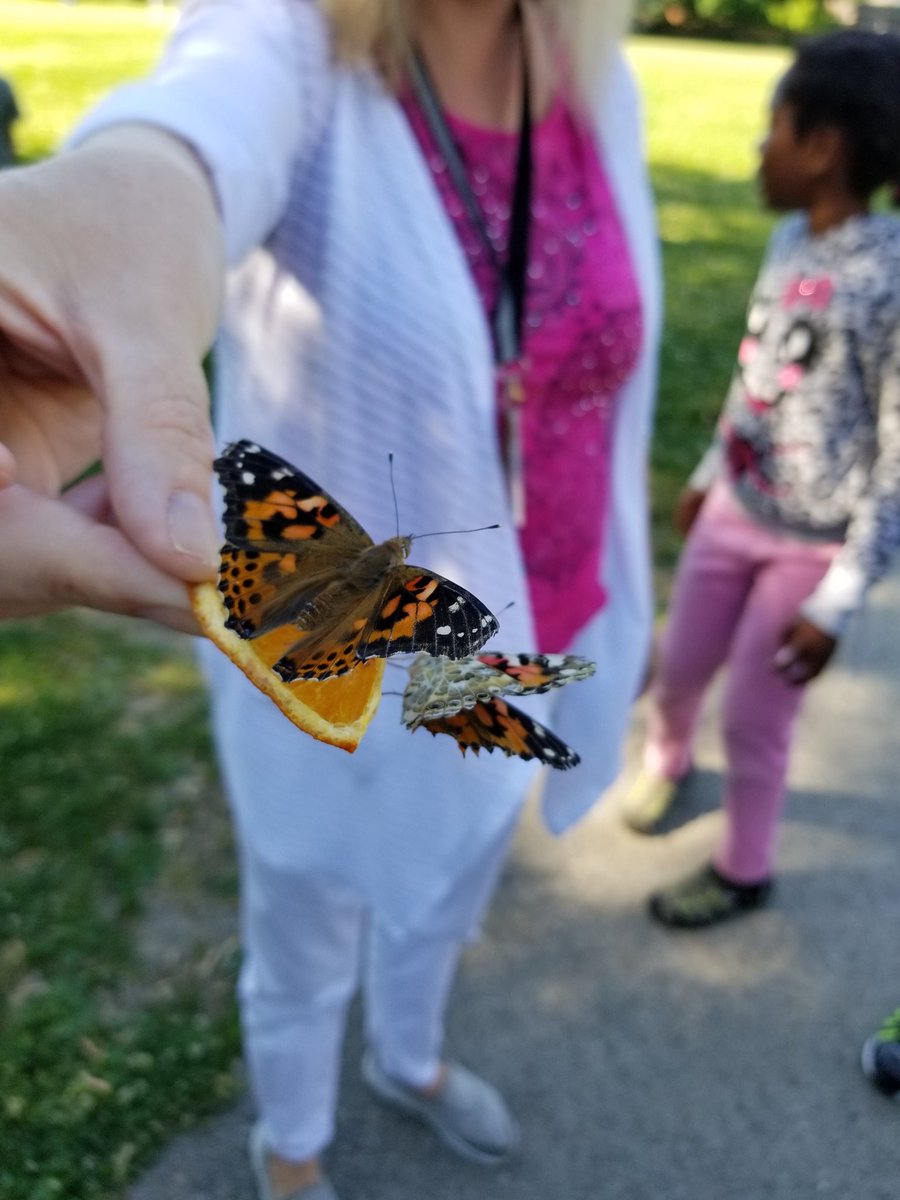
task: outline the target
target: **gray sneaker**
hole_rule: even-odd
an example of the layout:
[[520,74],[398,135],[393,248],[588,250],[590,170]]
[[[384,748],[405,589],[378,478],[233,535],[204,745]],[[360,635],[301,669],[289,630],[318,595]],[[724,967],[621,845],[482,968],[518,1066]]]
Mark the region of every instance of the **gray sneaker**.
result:
[[484,1165],[498,1165],[514,1154],[521,1142],[521,1132],[499,1092],[491,1085],[457,1063],[448,1064],[446,1081],[437,1096],[428,1098],[402,1082],[390,1077],[381,1069],[372,1053],[367,1051],[362,1063],[362,1077],[374,1093],[387,1104],[429,1126],[449,1146],[461,1156]]
[[249,1154],[259,1200],[338,1200],[337,1195],[327,1178],[323,1176],[315,1183],[291,1192],[287,1196],[277,1197],[272,1189],[267,1166],[267,1149],[263,1141],[262,1127],[260,1123],[255,1123],[251,1130],[249,1138]]

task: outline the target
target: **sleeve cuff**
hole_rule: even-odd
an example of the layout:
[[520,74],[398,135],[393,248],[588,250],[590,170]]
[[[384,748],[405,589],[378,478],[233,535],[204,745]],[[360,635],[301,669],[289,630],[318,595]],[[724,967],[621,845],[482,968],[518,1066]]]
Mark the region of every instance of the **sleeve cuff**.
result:
[[866,596],[867,587],[865,579],[857,569],[835,560],[818,586],[801,607],[802,614],[815,625],[835,637],[840,637],[845,631],[853,615],[861,608]]

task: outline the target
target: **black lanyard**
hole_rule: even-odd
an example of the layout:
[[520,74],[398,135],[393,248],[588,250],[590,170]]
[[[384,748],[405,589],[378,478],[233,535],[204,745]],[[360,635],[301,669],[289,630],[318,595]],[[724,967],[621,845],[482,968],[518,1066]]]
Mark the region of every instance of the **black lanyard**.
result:
[[460,200],[481,240],[497,273],[498,281],[497,302],[489,316],[493,337],[495,362],[503,368],[520,362],[525,305],[532,179],[531,113],[527,59],[521,9],[516,7],[522,38],[522,65],[523,85],[521,118],[506,262],[501,263],[489,234],[483,212],[472,190],[459,152],[421,53],[417,50],[412,59],[412,84],[433,139],[449,171]]

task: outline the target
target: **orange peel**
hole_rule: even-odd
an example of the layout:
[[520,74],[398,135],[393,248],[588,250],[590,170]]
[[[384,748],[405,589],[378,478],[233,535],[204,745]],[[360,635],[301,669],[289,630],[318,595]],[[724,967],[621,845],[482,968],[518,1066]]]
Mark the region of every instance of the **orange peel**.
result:
[[352,753],[357,747],[379,705],[385,662],[382,658],[367,659],[344,675],[321,681],[300,680],[285,684],[271,668],[286,650],[298,640],[297,628],[283,627],[249,641],[224,626],[228,611],[214,582],[191,585],[191,600],[193,611],[205,635],[242,670],[254,685],[271,698],[281,711],[299,728],[311,736]]

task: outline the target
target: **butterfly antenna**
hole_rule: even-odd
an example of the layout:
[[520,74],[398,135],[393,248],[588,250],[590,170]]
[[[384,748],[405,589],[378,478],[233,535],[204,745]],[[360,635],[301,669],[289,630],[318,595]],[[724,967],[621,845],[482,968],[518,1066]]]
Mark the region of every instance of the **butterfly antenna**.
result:
[[432,536],[442,536],[452,534],[466,534],[502,528],[499,522],[486,526],[469,529],[463,529],[444,531],[438,531],[422,534],[413,535],[414,540],[418,540],[425,537]]
[[394,478],[393,465],[394,456],[393,452],[388,452],[389,468],[389,474],[395,512],[395,516],[396,534],[399,539],[400,536],[399,510]]

